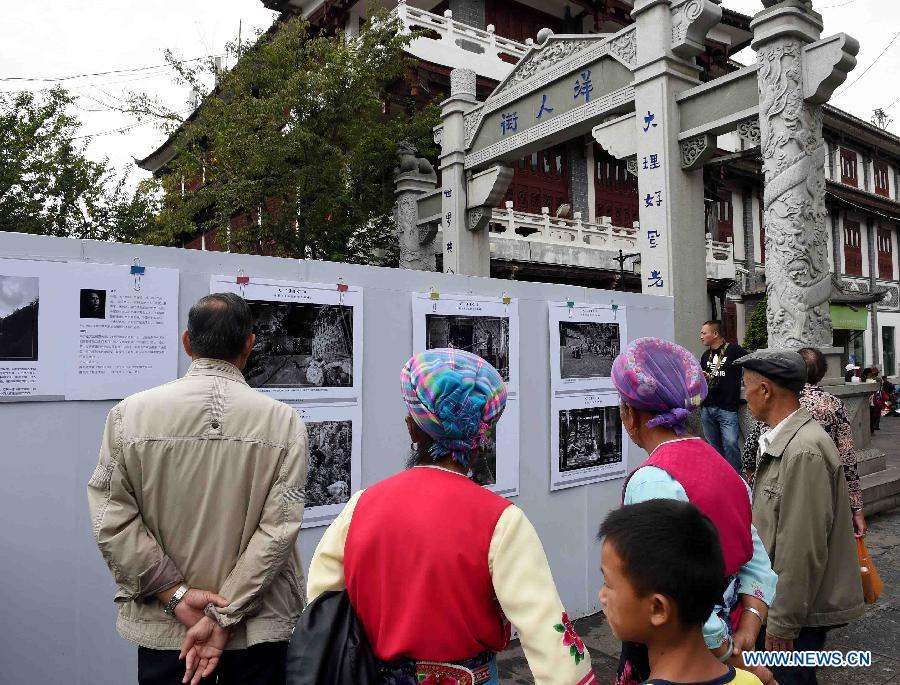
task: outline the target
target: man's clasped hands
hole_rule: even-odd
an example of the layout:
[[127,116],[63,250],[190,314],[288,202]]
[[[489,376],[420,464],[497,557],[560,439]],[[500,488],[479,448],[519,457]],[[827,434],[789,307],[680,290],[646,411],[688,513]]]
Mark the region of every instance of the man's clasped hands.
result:
[[[206,609],[210,604],[222,608],[230,604],[228,600],[210,591],[190,588],[174,608],[174,616],[188,629],[182,644],[179,659],[185,660],[185,674],[181,683],[197,685],[201,679],[211,675],[217,666],[230,636],[230,630],[222,627],[212,618],[205,613]],[[155,595],[165,606],[177,590],[176,586]]]

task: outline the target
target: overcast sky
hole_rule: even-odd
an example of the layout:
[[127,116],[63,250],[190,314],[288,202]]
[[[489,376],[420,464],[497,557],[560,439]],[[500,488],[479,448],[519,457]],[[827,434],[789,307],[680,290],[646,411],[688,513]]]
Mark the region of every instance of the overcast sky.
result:
[[6,317],[14,311],[31,302],[38,297],[38,278],[28,277],[6,276],[0,275],[0,318]]
[[[0,23],[0,42],[3,58],[0,63],[0,91],[46,87],[53,83],[6,80],[10,77],[55,78],[79,74],[143,68],[163,64],[163,51],[169,47],[183,60],[222,52],[224,44],[237,38],[240,25],[244,39],[269,26],[275,17],[257,0],[158,0],[139,2],[132,0],[45,0],[41,2],[5,2]],[[844,30],[862,43],[857,67],[831,102],[867,121],[876,107],[888,108],[896,120],[889,129],[900,135],[900,20],[895,13],[884,12],[890,0],[814,0],[814,7],[824,15],[826,36]],[[143,158],[165,138],[148,122],[120,132],[108,133],[135,125],[132,117],[114,110],[129,89],[158,94],[170,107],[187,111],[189,93],[171,83],[171,74],[162,68],[65,80],[61,82],[79,97],[77,112],[84,124],[82,133],[94,135],[88,154],[99,159],[106,157],[121,171],[132,166],[132,157]],[[723,6],[751,15],[762,8],[761,0],[724,0]],[[746,63],[754,58],[748,49],[738,57]],[[136,169],[133,180],[146,173]],[[872,65],[887,46],[887,51]]]

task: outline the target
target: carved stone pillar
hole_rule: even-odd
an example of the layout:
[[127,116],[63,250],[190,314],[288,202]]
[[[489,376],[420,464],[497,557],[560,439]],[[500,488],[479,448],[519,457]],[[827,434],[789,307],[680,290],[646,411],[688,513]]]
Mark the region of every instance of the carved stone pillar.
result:
[[395,191],[396,203],[394,209],[394,215],[398,233],[400,253],[399,266],[405,269],[434,271],[436,267],[435,246],[436,226],[434,231],[418,225],[418,198],[423,194],[435,190],[437,178],[431,165],[426,159],[415,157],[416,150],[408,145],[401,145],[400,157],[402,163],[395,171]]
[[843,34],[820,41],[822,22],[808,0],[763,1],[767,7],[750,22],[755,35],[751,46],[758,53],[761,147],[765,182],[764,207],[767,242],[766,258],[768,335],[770,347],[777,349],[796,349],[804,346],[829,347],[832,342],[832,328],[828,304],[831,288],[827,251],[824,167],[827,151],[822,132],[822,106],[854,65],[859,43]]
[[445,273],[465,274],[486,277],[490,275],[490,243],[487,229],[469,230],[467,226],[466,176],[464,167],[466,146],[465,115],[476,103],[476,75],[474,71],[458,68],[451,71],[451,96],[442,103],[442,131],[440,163],[443,195],[442,199],[443,231],[443,269]]
[[[589,217],[590,207],[588,201],[588,187],[589,174],[583,138],[580,136],[566,142],[566,152],[568,160],[568,183],[573,217],[575,212],[580,212],[583,217]],[[550,207],[551,215],[556,211],[557,207]]]

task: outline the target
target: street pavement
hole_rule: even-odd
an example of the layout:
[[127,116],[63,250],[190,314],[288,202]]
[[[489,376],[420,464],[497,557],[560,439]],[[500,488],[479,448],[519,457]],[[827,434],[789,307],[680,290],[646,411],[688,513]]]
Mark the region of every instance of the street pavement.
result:
[[[867,668],[819,668],[818,679],[822,685],[900,685],[900,508],[871,517],[866,542],[876,568],[885,584],[885,590],[878,602],[867,607],[865,617],[830,633],[826,649],[849,650],[872,650],[872,666]],[[613,685],[620,646],[612,635],[602,613],[575,621],[575,626],[590,651],[594,670],[600,684]],[[501,682],[520,685],[534,684],[521,648],[517,641],[497,658]],[[888,457],[888,465],[900,464],[900,418],[883,418],[880,429],[873,439],[873,446],[884,450]]]

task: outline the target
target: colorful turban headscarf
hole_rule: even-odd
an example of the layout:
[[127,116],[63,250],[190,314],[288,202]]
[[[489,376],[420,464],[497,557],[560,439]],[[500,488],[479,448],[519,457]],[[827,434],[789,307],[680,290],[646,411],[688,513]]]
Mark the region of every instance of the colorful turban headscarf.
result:
[[404,366],[401,373],[401,393],[414,421],[432,440],[431,453],[436,461],[450,456],[462,466],[467,466],[471,451],[484,446],[487,432],[499,419],[506,406],[507,392],[502,378],[494,367],[477,355],[457,349],[433,349],[413,356]]
[[681,346],[661,338],[645,337],[630,342],[625,351],[617,356],[612,365],[612,380],[624,403],[639,410],[654,412],[658,414],[646,424],[651,427],[660,425],[672,428],[678,434],[686,434],[684,423],[694,407],[700,406],[708,391],[707,384],[699,363],[693,355]]

